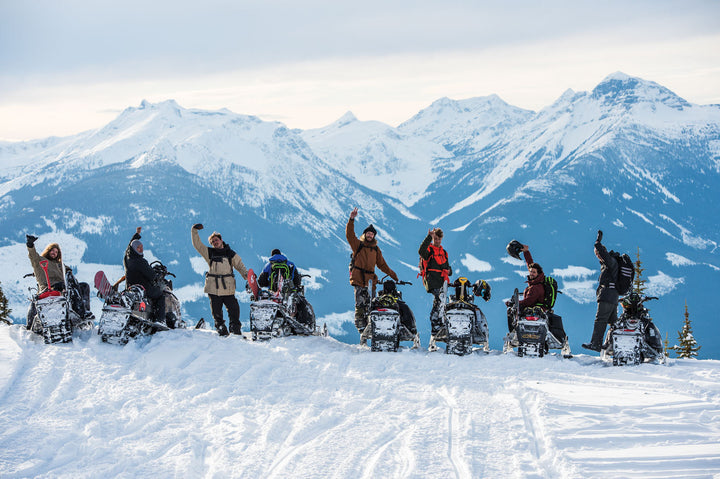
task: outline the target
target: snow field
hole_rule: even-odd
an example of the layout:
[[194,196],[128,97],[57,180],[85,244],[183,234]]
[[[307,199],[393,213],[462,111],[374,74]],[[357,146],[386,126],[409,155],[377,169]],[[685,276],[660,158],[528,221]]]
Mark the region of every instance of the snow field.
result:
[[711,477],[720,471],[720,361],[670,360],[669,366],[607,367],[595,356],[519,358],[496,352],[457,357],[420,350],[381,354],[320,337],[281,338],[258,344],[238,337],[220,338],[212,331],[174,330],[119,347],[101,343],[97,336],[68,345],[44,345],[38,337],[17,326],[0,328],[0,458],[1,477],[233,477],[256,478],[305,477],[561,477]]

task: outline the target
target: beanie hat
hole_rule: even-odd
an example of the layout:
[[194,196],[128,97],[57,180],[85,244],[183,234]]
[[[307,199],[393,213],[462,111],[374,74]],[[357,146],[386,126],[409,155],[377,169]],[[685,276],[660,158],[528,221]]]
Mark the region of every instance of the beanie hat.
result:
[[280,255],[281,253],[281,251],[280,250],[276,248],[277,249],[273,249],[271,253],[271,256]]
[[372,224],[371,224],[363,231],[363,235],[364,234],[368,232],[372,232],[375,235],[377,235],[377,232]]
[[141,255],[143,255],[143,253],[138,249],[142,246],[142,242],[141,241],[136,239],[137,240],[133,240],[130,245],[135,252]]

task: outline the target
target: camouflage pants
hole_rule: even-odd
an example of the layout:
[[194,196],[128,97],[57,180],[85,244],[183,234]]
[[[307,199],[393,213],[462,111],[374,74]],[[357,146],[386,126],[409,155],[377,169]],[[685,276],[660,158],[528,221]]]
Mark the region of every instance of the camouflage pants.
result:
[[446,296],[444,290],[440,288],[436,288],[429,291],[434,296],[432,309],[430,313],[431,333],[433,336],[439,331],[442,326]]
[[367,314],[369,313],[370,301],[370,295],[367,287],[355,286],[354,285],[355,308],[355,324],[359,332],[362,333],[367,325]]

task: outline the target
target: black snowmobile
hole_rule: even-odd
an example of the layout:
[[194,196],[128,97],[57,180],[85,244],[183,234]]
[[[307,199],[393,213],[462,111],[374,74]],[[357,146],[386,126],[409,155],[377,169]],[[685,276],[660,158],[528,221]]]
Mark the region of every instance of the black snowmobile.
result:
[[[491,289],[488,283],[483,280],[479,280],[470,288],[470,281],[464,277],[460,277],[452,285],[455,289],[455,294],[450,296],[448,304],[443,304],[443,310],[439,311],[442,319],[442,326],[429,346],[429,350],[433,351],[438,349],[434,342],[440,341],[446,343],[445,354],[467,355],[476,350],[481,350],[489,353],[489,331],[486,319],[479,307],[474,304],[474,296],[481,296],[487,302],[491,296]],[[443,298],[447,297],[447,282],[444,287]],[[480,348],[474,348],[474,344],[478,344]]]
[[145,294],[145,289],[140,285],[132,285],[121,292],[112,290],[104,297],[105,302],[99,323],[98,332],[103,342],[114,344],[125,345],[131,339],[141,336],[151,335],[159,331],[186,327],[185,323],[181,318],[181,309],[179,301],[172,291],[172,282],[166,276],[173,276],[161,262],[156,261],[150,264],[155,273],[155,283],[163,289],[162,301],[165,301],[165,318],[156,318]]
[[647,361],[656,361],[664,365],[666,360],[659,330],[652,321],[648,311],[644,306],[644,302],[658,299],[657,297],[643,296],[633,292],[618,301],[623,306],[623,312],[616,322],[609,327],[601,353],[601,358],[608,361],[611,357],[613,366],[630,365],[637,365]]
[[382,288],[379,294],[371,299],[370,308],[368,315],[368,323],[365,329],[361,334],[361,344],[366,344],[368,339],[370,340],[370,350],[375,351],[390,351],[395,352],[400,348],[399,343],[403,341],[413,341],[413,349],[420,347],[419,336],[416,332],[414,315],[408,306],[402,300],[402,293],[397,289],[397,285],[411,285],[411,282],[400,281],[396,282],[386,276],[381,280]]
[[[94,317],[90,312],[89,301],[89,289],[85,283],[78,283],[70,269],[62,265],[65,272],[64,282],[57,283],[49,286],[48,290],[38,294],[38,287],[30,287],[30,306],[27,319],[27,329],[41,335],[46,344],[72,342],[74,335],[87,339],[94,325],[93,321]],[[45,274],[47,284],[49,284],[49,276],[47,270],[48,260],[43,260],[39,263]],[[23,277],[35,276],[32,272]]]
[[[318,330],[314,311],[311,305],[304,297],[304,286],[294,287],[292,281],[285,279],[281,274],[277,280],[277,291],[273,291],[263,288],[258,288],[256,279],[250,269],[248,276],[249,281],[246,289],[251,293],[250,313],[250,325],[251,337],[253,341],[270,339],[274,337],[297,335],[316,335],[328,336],[327,328],[324,324],[322,331]],[[309,277],[309,275],[302,275],[302,277]]]
[[512,352],[516,346],[518,357],[526,356],[541,357],[548,353],[550,349],[560,349],[564,358],[572,357],[567,339],[560,341],[556,335],[552,333],[549,317],[551,313],[538,306],[532,306],[521,309],[519,303],[519,292],[516,287],[508,309],[508,314],[513,320],[513,331],[505,336],[503,353]]

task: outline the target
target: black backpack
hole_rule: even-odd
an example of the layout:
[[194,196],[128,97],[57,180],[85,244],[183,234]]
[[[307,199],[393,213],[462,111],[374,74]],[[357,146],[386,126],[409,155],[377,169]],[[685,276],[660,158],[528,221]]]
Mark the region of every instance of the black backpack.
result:
[[627,294],[631,291],[635,273],[634,266],[630,257],[626,254],[621,254],[614,251],[610,251],[610,255],[615,258],[618,264],[618,271],[615,283],[615,288],[619,295],[623,296]]

